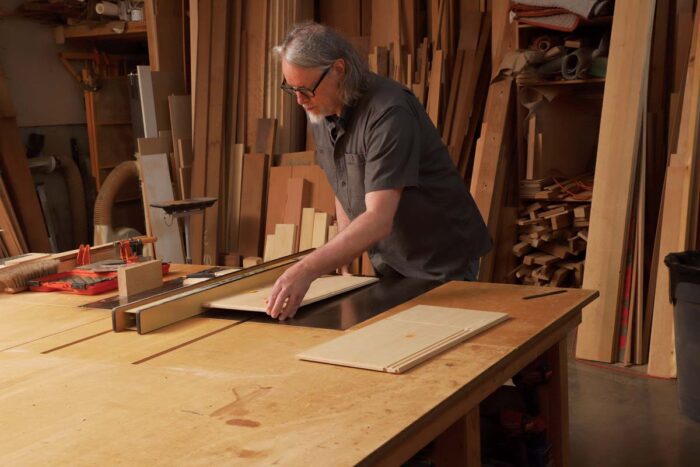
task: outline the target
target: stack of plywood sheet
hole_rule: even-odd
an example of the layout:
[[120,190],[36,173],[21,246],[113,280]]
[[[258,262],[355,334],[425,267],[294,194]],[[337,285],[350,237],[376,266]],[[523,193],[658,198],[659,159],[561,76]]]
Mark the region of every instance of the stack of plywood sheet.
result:
[[391,373],[401,373],[429,359],[467,339],[494,326],[508,318],[506,313],[431,306],[425,305],[418,305],[349,333],[301,353],[296,357],[305,360]]

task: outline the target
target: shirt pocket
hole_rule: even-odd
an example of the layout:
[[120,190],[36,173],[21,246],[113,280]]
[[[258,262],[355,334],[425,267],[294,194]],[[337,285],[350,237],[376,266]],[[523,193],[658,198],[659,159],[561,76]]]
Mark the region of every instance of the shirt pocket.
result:
[[365,155],[356,153],[345,153],[345,158],[347,171],[348,189],[350,202],[352,206],[353,211],[358,212],[364,212],[365,208],[364,198],[365,196]]
[[326,175],[326,177],[334,190],[338,189],[337,188],[336,183],[336,172],[333,160],[333,150],[331,147],[327,147],[317,146],[315,150],[316,152],[316,161],[318,165],[322,168]]

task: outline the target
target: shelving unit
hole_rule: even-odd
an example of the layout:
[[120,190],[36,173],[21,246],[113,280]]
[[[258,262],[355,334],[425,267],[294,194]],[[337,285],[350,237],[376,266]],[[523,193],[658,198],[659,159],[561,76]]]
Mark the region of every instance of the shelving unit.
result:
[[146,20],[141,21],[113,21],[106,23],[100,23],[92,25],[83,24],[72,26],[59,26],[55,28],[54,33],[57,43],[63,43],[67,40],[79,39],[80,40],[123,40],[127,39],[136,40],[147,40],[147,29]]

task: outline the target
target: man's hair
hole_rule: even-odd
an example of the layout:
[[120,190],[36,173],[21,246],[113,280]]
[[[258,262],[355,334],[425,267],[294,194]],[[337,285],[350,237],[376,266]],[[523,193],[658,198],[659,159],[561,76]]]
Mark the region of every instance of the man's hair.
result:
[[369,77],[369,73],[366,64],[360,57],[357,51],[342,35],[332,28],[310,21],[294,25],[289,31],[281,44],[273,48],[274,53],[280,58],[293,65],[304,68],[324,68],[330,66],[338,59],[343,59],[345,63],[345,76],[340,84],[339,95],[344,105],[351,105],[366,91]]

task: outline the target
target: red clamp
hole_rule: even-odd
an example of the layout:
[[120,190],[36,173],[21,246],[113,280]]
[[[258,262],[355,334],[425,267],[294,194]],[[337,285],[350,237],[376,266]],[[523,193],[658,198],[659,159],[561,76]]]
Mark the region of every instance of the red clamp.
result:
[[76,259],[76,266],[84,266],[91,263],[91,253],[89,244],[82,244],[79,246],[78,253]]

